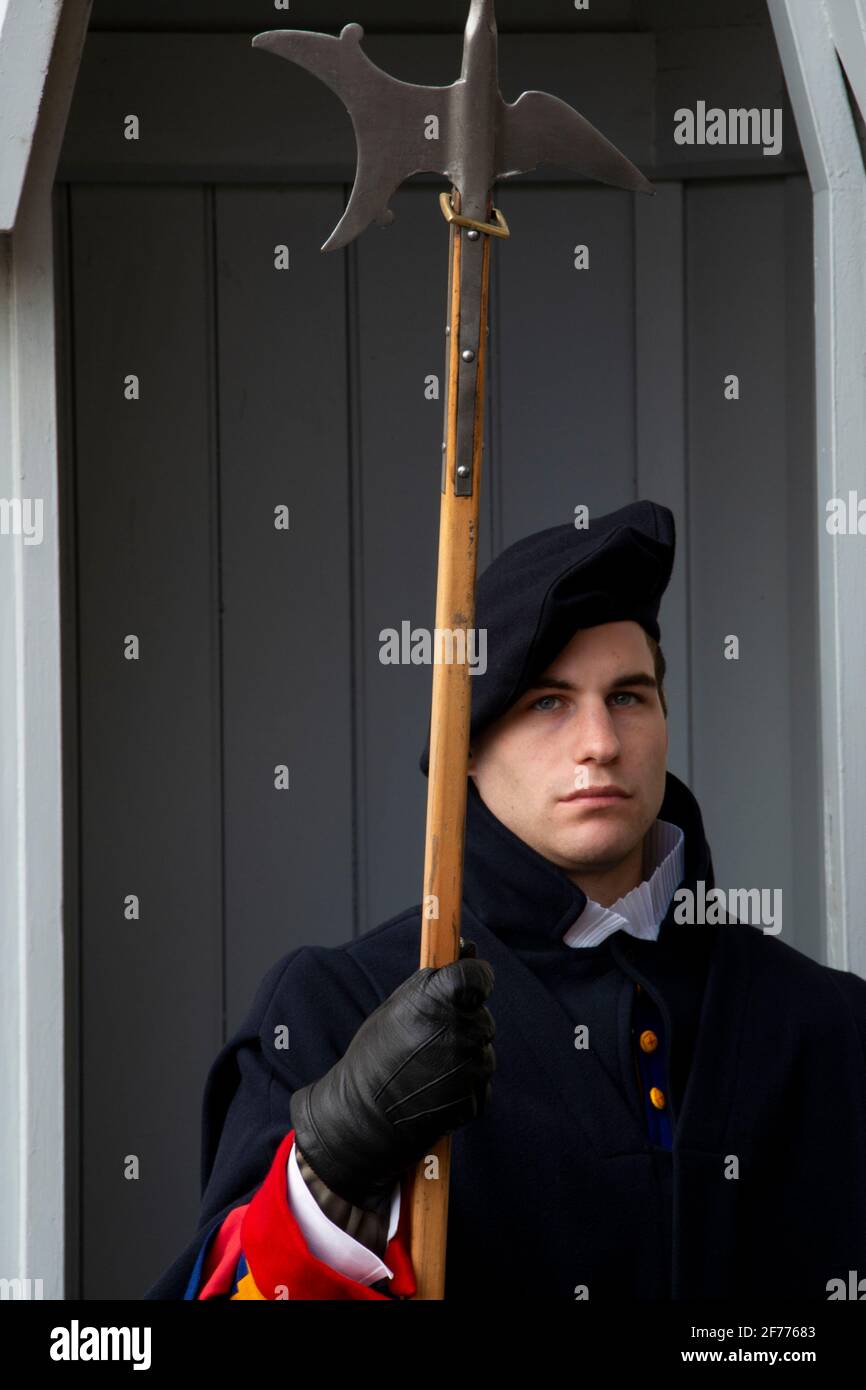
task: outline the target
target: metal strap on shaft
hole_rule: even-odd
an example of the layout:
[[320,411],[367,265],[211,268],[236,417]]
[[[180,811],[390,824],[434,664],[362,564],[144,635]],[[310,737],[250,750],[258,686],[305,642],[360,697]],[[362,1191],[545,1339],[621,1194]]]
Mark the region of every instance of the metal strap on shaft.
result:
[[[451,394],[452,384],[456,387],[456,414],[457,424],[452,481],[454,495],[471,497],[476,483],[473,466],[477,407],[483,394],[479,376],[480,358],[483,352],[482,335],[487,336],[485,265],[489,265],[490,243],[481,234],[492,227],[492,234],[503,235],[495,225],[467,217],[454,210],[451,191],[440,194],[440,205],[450,225],[451,247],[449,258],[449,321],[446,327],[446,379],[448,383],[445,417],[446,425],[442,464],[441,492],[448,486],[449,460],[447,449],[448,429],[452,409]],[[455,237],[460,238],[459,257],[459,293],[457,297],[458,324],[451,322]],[[458,336],[456,348],[458,356],[456,382],[452,383],[450,373],[451,337],[456,325]],[[497,210],[490,208],[494,215],[501,217]]]
[[440,206],[446,221],[495,236],[505,238],[511,235],[506,221],[501,211],[494,207],[490,209],[496,221],[496,223],[484,222],[464,216],[454,211],[448,191],[442,191],[439,200]]

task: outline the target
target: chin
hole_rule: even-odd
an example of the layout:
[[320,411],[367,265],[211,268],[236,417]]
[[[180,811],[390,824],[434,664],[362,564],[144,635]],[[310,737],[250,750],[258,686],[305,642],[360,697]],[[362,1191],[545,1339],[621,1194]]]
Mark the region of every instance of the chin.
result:
[[581,867],[587,869],[596,867],[600,869],[616,865],[632,850],[634,842],[633,836],[617,832],[604,832],[588,833],[584,829],[581,833],[562,836],[559,848],[572,861],[575,868]]

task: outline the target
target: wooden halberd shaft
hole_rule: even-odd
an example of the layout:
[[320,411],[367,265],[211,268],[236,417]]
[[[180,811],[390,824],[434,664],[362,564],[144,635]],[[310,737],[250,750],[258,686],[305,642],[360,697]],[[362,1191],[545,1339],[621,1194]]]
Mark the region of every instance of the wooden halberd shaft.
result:
[[[422,907],[421,966],[439,967],[456,960],[459,954],[471,693],[469,630],[474,627],[481,463],[483,442],[489,281],[490,235],[450,223],[446,429],[440,515],[435,628],[465,635],[449,648],[459,659],[433,664],[430,752]],[[411,1255],[417,1283],[416,1299],[442,1299],[444,1293],[451,1140],[445,1135],[417,1165],[412,1186]],[[462,292],[467,252],[480,258],[479,277],[468,276],[479,292],[477,306],[468,304]],[[461,410],[471,409],[471,458],[460,454]],[[472,393],[459,391],[461,374],[472,378]],[[471,490],[465,492],[466,476],[458,477],[458,468],[471,468]],[[434,654],[446,655],[447,647],[434,644]],[[467,316],[472,326],[469,336],[463,332]],[[455,189],[452,193],[452,207],[460,201]]]

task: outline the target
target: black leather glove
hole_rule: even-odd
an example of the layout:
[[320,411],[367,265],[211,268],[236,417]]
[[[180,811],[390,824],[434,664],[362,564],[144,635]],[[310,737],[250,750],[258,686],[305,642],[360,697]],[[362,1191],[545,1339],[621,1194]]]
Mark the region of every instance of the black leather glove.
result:
[[327,1187],[356,1206],[372,1211],[388,1196],[406,1168],[418,1161],[440,1137],[481,1114],[490,1097],[495,1060],[493,1048],[494,1021],[484,1002],[493,987],[494,971],[488,962],[466,956],[441,968],[421,968],[405,981],[362,1023],[342,1058],[322,1078],[294,1092],[290,1104],[296,1144]]

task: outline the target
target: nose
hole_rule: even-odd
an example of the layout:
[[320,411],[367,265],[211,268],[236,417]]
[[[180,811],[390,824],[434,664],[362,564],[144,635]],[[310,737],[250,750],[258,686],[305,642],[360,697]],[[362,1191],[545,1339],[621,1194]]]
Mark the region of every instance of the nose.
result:
[[571,754],[577,766],[589,759],[601,764],[612,761],[620,753],[620,742],[610,710],[602,698],[597,701],[585,699],[579,712],[575,714],[571,736]]

